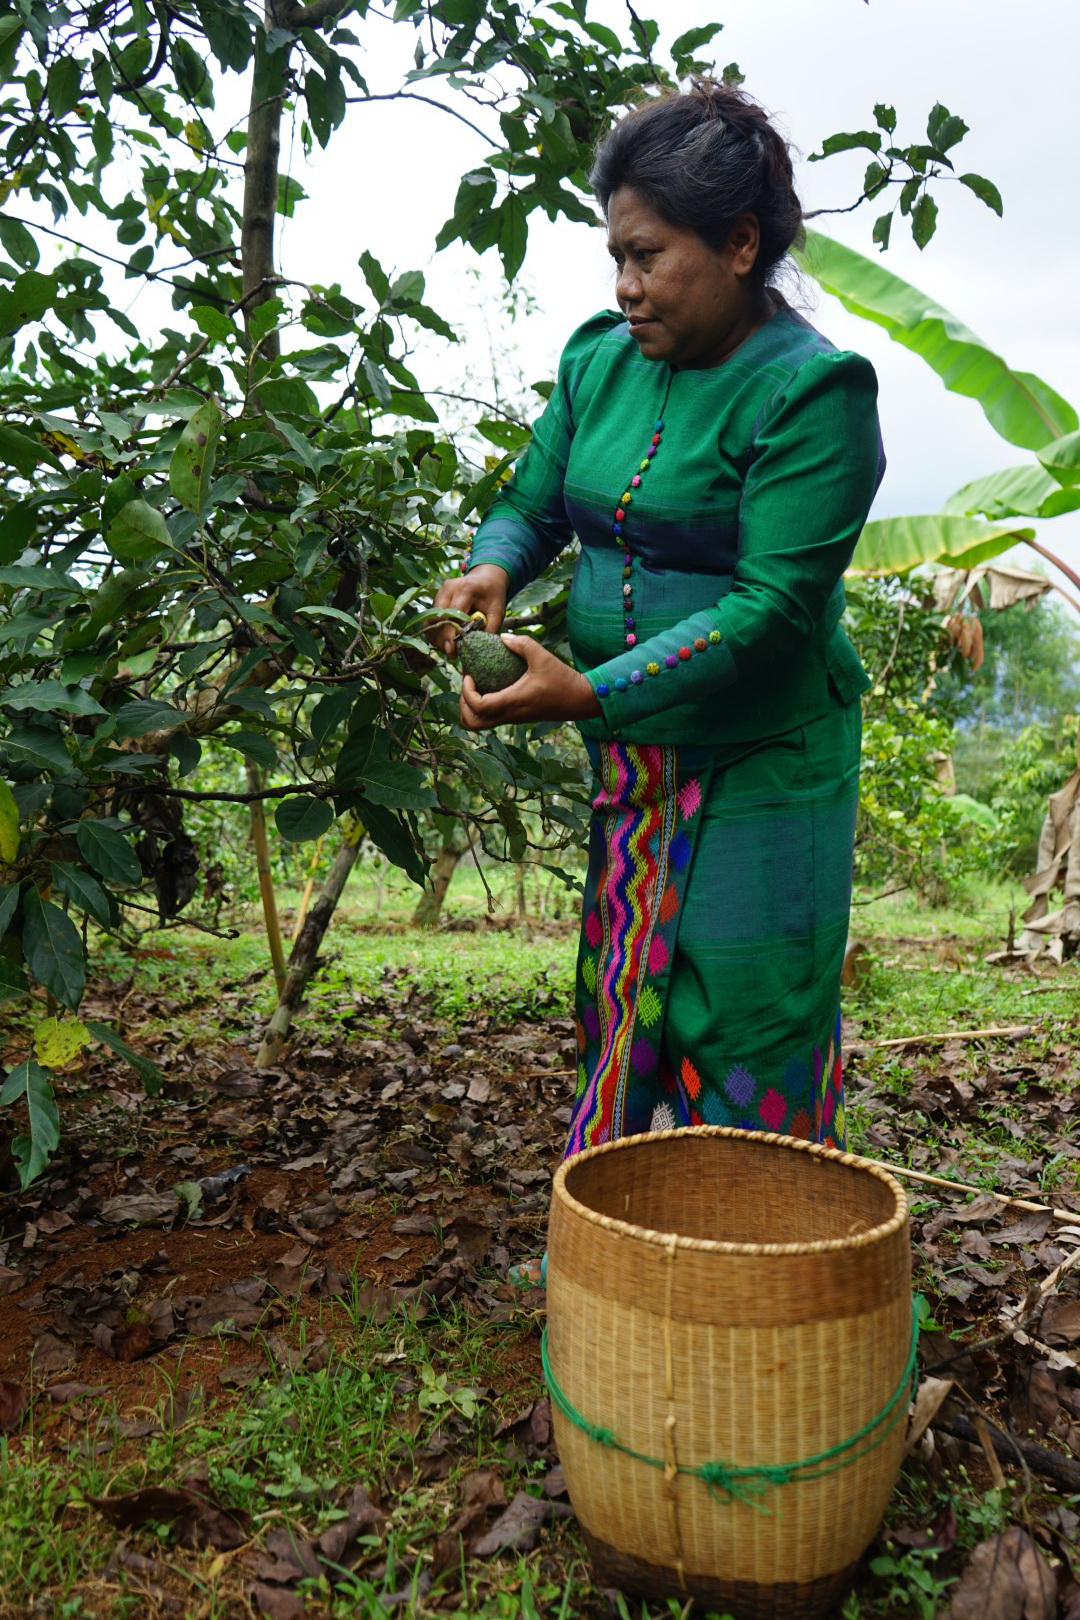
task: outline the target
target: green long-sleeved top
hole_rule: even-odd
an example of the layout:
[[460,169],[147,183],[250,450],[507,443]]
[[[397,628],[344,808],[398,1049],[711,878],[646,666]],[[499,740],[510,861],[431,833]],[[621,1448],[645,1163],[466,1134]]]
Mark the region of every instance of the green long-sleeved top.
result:
[[852,701],[869,682],[839,622],[845,605],[842,580],[883,471],[874,370],[861,355],[838,351],[799,315],[783,306],[725,362],[713,368],[677,370],[642,357],[621,315],[606,311],[580,326],[563,351],[557,384],[514,474],[476,531],[469,567],[492,562],[508,571],[511,596],[541,572],[576,532],[582,546],[570,594],[568,629],[572,655],[601,701],[602,717],[581,722],[585,736],[638,742],[729,743],[777,735],[820,716],[828,706],[830,681],[843,702]]

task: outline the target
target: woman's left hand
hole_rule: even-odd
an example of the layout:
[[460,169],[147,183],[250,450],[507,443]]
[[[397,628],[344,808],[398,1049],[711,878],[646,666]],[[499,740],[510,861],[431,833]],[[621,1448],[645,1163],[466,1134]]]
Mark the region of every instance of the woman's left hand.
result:
[[528,668],[515,684],[500,692],[484,695],[478,692],[470,675],[463,678],[460,705],[461,722],[470,731],[482,731],[504,724],[546,720],[578,720],[601,715],[601,706],[588,680],[531,638],[507,634],[501,637],[506,646],[526,660]]

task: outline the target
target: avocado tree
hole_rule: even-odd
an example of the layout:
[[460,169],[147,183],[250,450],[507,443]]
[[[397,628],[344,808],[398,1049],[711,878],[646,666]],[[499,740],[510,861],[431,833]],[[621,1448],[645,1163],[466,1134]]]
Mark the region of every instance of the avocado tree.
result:
[[[315,158],[371,93],[363,70],[372,31],[393,25],[411,32],[415,65],[395,92],[467,121],[477,131],[477,165],[463,176],[437,243],[497,251],[507,279],[518,272],[532,215],[592,224],[585,172],[594,138],[633,99],[710,66],[702,54],[721,26],[695,27],[662,50],[657,24],[628,8],[618,33],[590,15],[588,0],[397,0],[391,14],[366,0],[94,0],[85,6],[14,0],[0,19],[0,995],[31,1015],[0,1094],[18,1132],[12,1145],[24,1183],[41,1171],[59,1138],[52,1072],[98,1039],[135,1059],[109,1026],[80,1019],[88,947],[140,906],[168,921],[184,908],[196,888],[198,853],[183,821],[186,804],[271,802],[280,836],[295,842],[325,836],[344,817],[334,868],[343,883],[359,832],[422,884],[426,863],[416,817],[426,811],[465,817],[489,852],[520,858],[534,826],[547,849],[579,833],[578,771],[536,727],[527,747],[457,729],[453,677],[431,661],[424,636],[435,582],[458,562],[460,525],[483,510],[528,434],[511,421],[481,423],[496,455],[492,466],[474,466],[407,363],[418,330],[451,344],[457,334],[426,299],[419,271],[389,276],[368,250],[311,286],[284,277],[275,258],[275,225],[301,205],[301,188],[281,169],[280,132],[287,113]],[[923,199],[945,168],[956,122],[941,126],[939,166],[918,146],[897,148],[888,173],[866,191],[904,182],[901,209],[933,226]],[[288,968],[284,1002],[265,1049],[277,1053],[335,899],[313,906]],[[253,767],[245,789],[200,784],[200,743],[211,735]],[[142,332],[120,306],[121,287],[148,283],[169,295],[173,315]],[[226,75],[245,75],[248,111],[240,123],[217,109]]]

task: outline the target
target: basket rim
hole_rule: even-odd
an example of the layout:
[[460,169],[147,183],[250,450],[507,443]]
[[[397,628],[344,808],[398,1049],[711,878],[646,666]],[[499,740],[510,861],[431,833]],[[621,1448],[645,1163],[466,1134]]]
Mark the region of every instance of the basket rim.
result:
[[[552,1199],[561,1201],[573,1214],[610,1233],[653,1245],[709,1254],[784,1257],[817,1255],[865,1248],[889,1238],[908,1223],[909,1208],[907,1194],[899,1181],[874,1161],[802,1139],[769,1132],[750,1131],[731,1127],[700,1125],[626,1136],[583,1151],[562,1163],[554,1176]],[[868,1173],[886,1185],[894,1197],[897,1206],[890,1218],[865,1232],[846,1237],[806,1242],[763,1244],[692,1238],[681,1234],[649,1228],[599,1213],[573,1196],[565,1186],[568,1173],[585,1160],[649,1143],[687,1137],[719,1137],[771,1145],[831,1160]]]

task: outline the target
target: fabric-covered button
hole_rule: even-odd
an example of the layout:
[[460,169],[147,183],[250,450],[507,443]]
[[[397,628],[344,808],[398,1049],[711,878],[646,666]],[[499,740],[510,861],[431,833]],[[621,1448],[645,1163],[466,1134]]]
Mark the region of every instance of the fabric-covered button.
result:
[[639,475],[636,475],[640,482],[640,473],[641,473],[649,469],[649,460],[646,456],[639,464]]
[[632,586],[628,584],[624,584],[622,588],[624,597],[630,597],[632,594]]
[[692,655],[691,649],[688,647],[681,647],[678,652],[678,658],[683,661],[688,660]]
[[658,432],[662,432],[664,425],[663,419],[658,419],[655,424],[655,430]]
[[625,637],[627,647],[632,647],[636,645],[637,638],[635,634],[632,632]]
[[666,667],[670,669],[676,667],[678,660],[675,655],[666,655],[664,662]]
[[661,434],[658,432],[654,434],[651,442],[654,446],[658,446],[661,442]]
[[722,633],[714,629],[709,634],[708,640],[712,644],[720,643],[722,639]]
[[647,673],[651,676],[657,676],[660,672],[660,665],[655,662],[650,662],[646,667]]
[[632,488],[636,488],[640,486],[642,481],[640,474],[635,474],[631,480],[631,484]]
[[658,447],[654,443],[649,449],[646,454],[646,459],[649,460],[656,455]]
[[636,669],[630,673],[630,683],[636,685],[641,684],[644,678],[641,670]]
[[633,617],[628,615],[624,619],[624,624],[627,629],[631,629],[635,628],[635,622]]
[[623,532],[621,523],[617,521],[613,523],[613,532],[616,536],[620,536]]
[[703,637],[695,638],[694,645],[694,649],[699,653],[707,650],[708,644],[707,640]]
[[633,498],[631,493],[628,491],[623,493],[621,500],[621,505],[625,507],[632,503]]
[[616,522],[621,523],[625,520],[625,512],[622,507],[621,507],[616,510],[615,517]]
[[604,698],[610,695],[610,686],[606,683],[599,683],[596,688],[596,695],[600,698]]
[[618,677],[614,683],[616,691],[621,692],[627,690],[628,683],[626,679],[622,677]]

